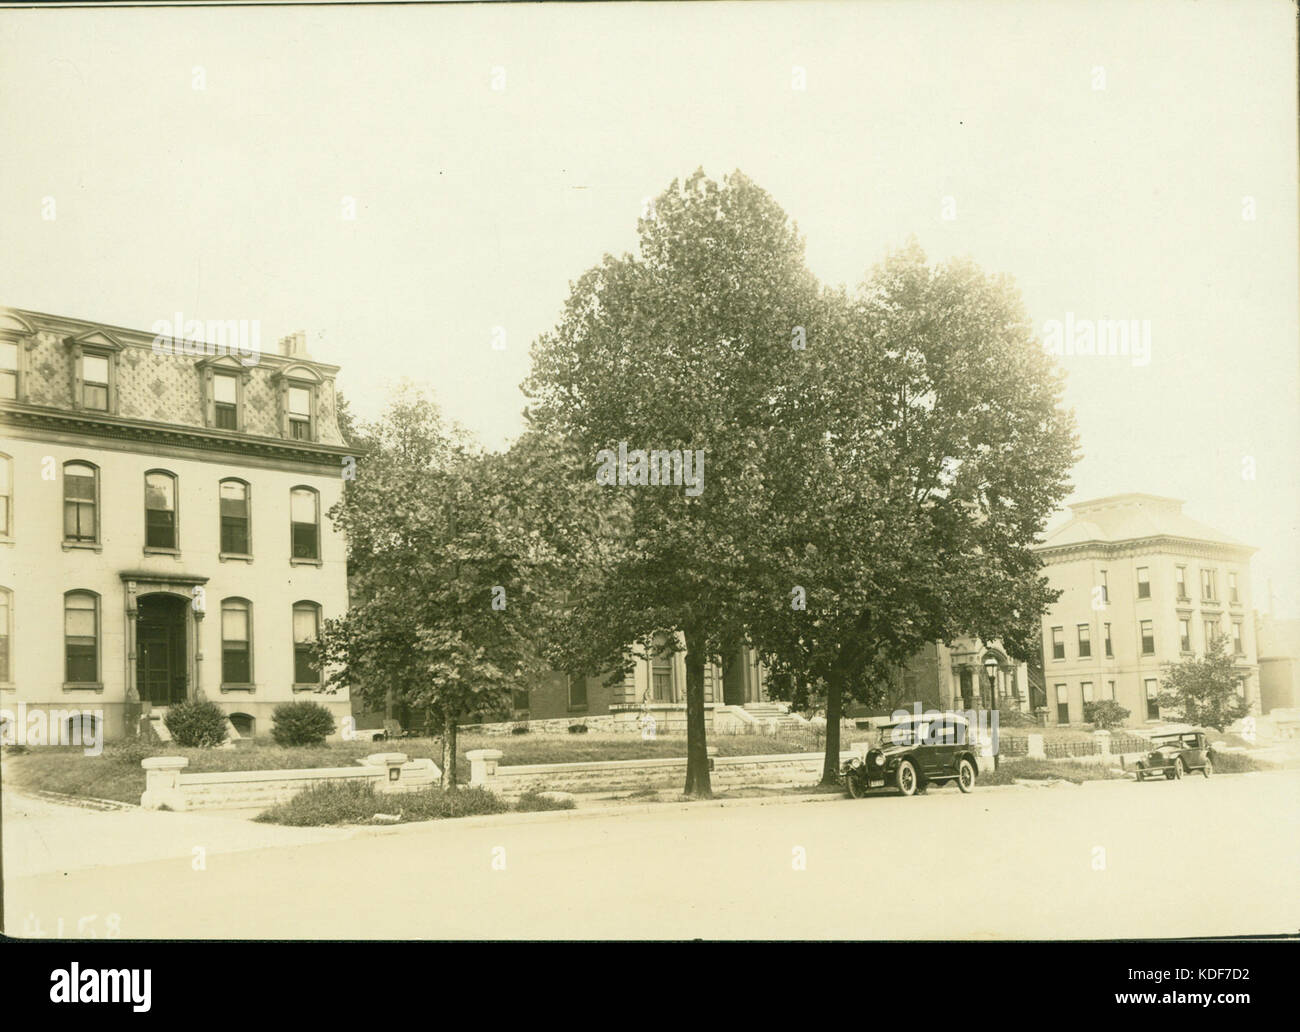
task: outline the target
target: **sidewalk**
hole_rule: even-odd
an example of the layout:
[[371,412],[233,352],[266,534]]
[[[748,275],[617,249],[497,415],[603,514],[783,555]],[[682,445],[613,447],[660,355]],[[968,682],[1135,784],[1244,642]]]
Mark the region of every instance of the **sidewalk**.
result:
[[280,846],[292,846],[347,838],[355,832],[350,828],[293,828],[255,823],[245,817],[208,813],[181,813],[135,809],[108,812],[54,802],[5,788],[0,806],[3,844],[3,874],[6,879],[171,858],[187,864],[196,863],[200,854],[209,865],[215,855]]

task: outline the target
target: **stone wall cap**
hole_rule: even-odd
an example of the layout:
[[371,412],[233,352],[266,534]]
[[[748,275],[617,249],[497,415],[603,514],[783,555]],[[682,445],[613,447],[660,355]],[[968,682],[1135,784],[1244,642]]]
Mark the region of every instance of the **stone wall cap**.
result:
[[185,757],[165,756],[144,758],[141,762],[142,767],[148,770],[157,770],[180,769],[189,765],[189,759]]
[[465,755],[470,760],[499,760],[505,755],[501,750],[493,749],[480,749],[467,751]]
[[365,762],[370,765],[381,766],[392,764],[403,764],[409,761],[407,754],[399,752],[385,752],[381,753],[370,754],[365,757]]

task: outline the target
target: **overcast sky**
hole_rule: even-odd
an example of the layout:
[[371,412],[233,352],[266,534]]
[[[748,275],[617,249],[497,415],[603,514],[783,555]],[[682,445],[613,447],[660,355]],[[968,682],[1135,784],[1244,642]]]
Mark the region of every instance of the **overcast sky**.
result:
[[[1281,612],[1300,616],[1300,392],[1294,7],[1287,3],[966,3],[429,6],[0,11],[0,303],[145,329],[180,310],[187,318],[259,320],[263,347],[304,328],[314,357],[341,365],[340,386],[363,418],[379,414],[389,385],[406,376],[429,384],[446,412],[496,448],[518,432],[530,341],[555,323],[571,281],[605,254],[632,250],[642,200],[700,166],[716,178],[737,167],[769,191],[801,227],[811,268],[827,282],[856,284],[885,253],[913,235],[934,260],[962,255],[1016,278],[1036,325],[1068,318],[1150,320],[1150,363],[1119,357],[1063,357],[1086,456],[1075,470],[1076,500],[1137,489],[1187,499],[1186,512],[1256,546],[1255,599],[1265,609],[1269,579]],[[505,350],[491,347],[496,326],[506,329]]]

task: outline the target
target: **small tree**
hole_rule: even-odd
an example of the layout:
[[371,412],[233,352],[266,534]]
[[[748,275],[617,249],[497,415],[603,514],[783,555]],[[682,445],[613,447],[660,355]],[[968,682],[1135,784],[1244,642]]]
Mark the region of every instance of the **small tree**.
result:
[[1117,727],[1121,727],[1130,715],[1130,710],[1121,706],[1112,699],[1084,703],[1083,713],[1085,722],[1092,723],[1097,730],[1110,730]]
[[1242,695],[1238,695],[1237,686],[1243,675],[1235,666],[1233,659],[1227,652],[1226,638],[1221,635],[1216,638],[1202,658],[1190,658],[1176,664],[1165,663],[1164,683],[1158,699],[1159,705],[1177,711],[1187,723],[1222,731],[1234,721],[1248,715],[1250,707]]
[[355,479],[346,483],[344,498],[328,515],[347,536],[352,602],[346,617],[326,621],[321,640],[321,658],[333,691],[347,684],[373,707],[390,700],[428,710],[443,739],[443,789],[456,788],[457,723],[465,714],[505,712],[511,690],[529,687],[541,666],[537,653],[548,602],[544,591],[554,567],[536,529],[541,523],[532,498],[540,491],[524,444],[506,455],[481,453],[459,429],[445,424],[435,405],[413,388],[403,387],[380,422],[361,428],[368,445]]

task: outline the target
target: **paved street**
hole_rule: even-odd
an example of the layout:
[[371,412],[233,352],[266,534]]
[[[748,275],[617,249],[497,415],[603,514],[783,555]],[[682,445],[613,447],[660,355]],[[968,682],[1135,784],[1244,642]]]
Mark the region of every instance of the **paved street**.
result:
[[[1137,784],[1127,782],[1020,789],[986,789],[965,797],[950,786],[913,799],[894,797],[724,807],[665,804],[622,815],[525,815],[362,831],[348,838],[208,854],[205,871],[193,870],[189,856],[6,879],[6,932],[18,934],[33,915],[48,935],[60,917],[69,929],[84,915],[113,916],[125,937],[410,938],[984,938],[1209,936],[1300,931],[1300,771]],[[23,825],[10,823],[6,839]]]

